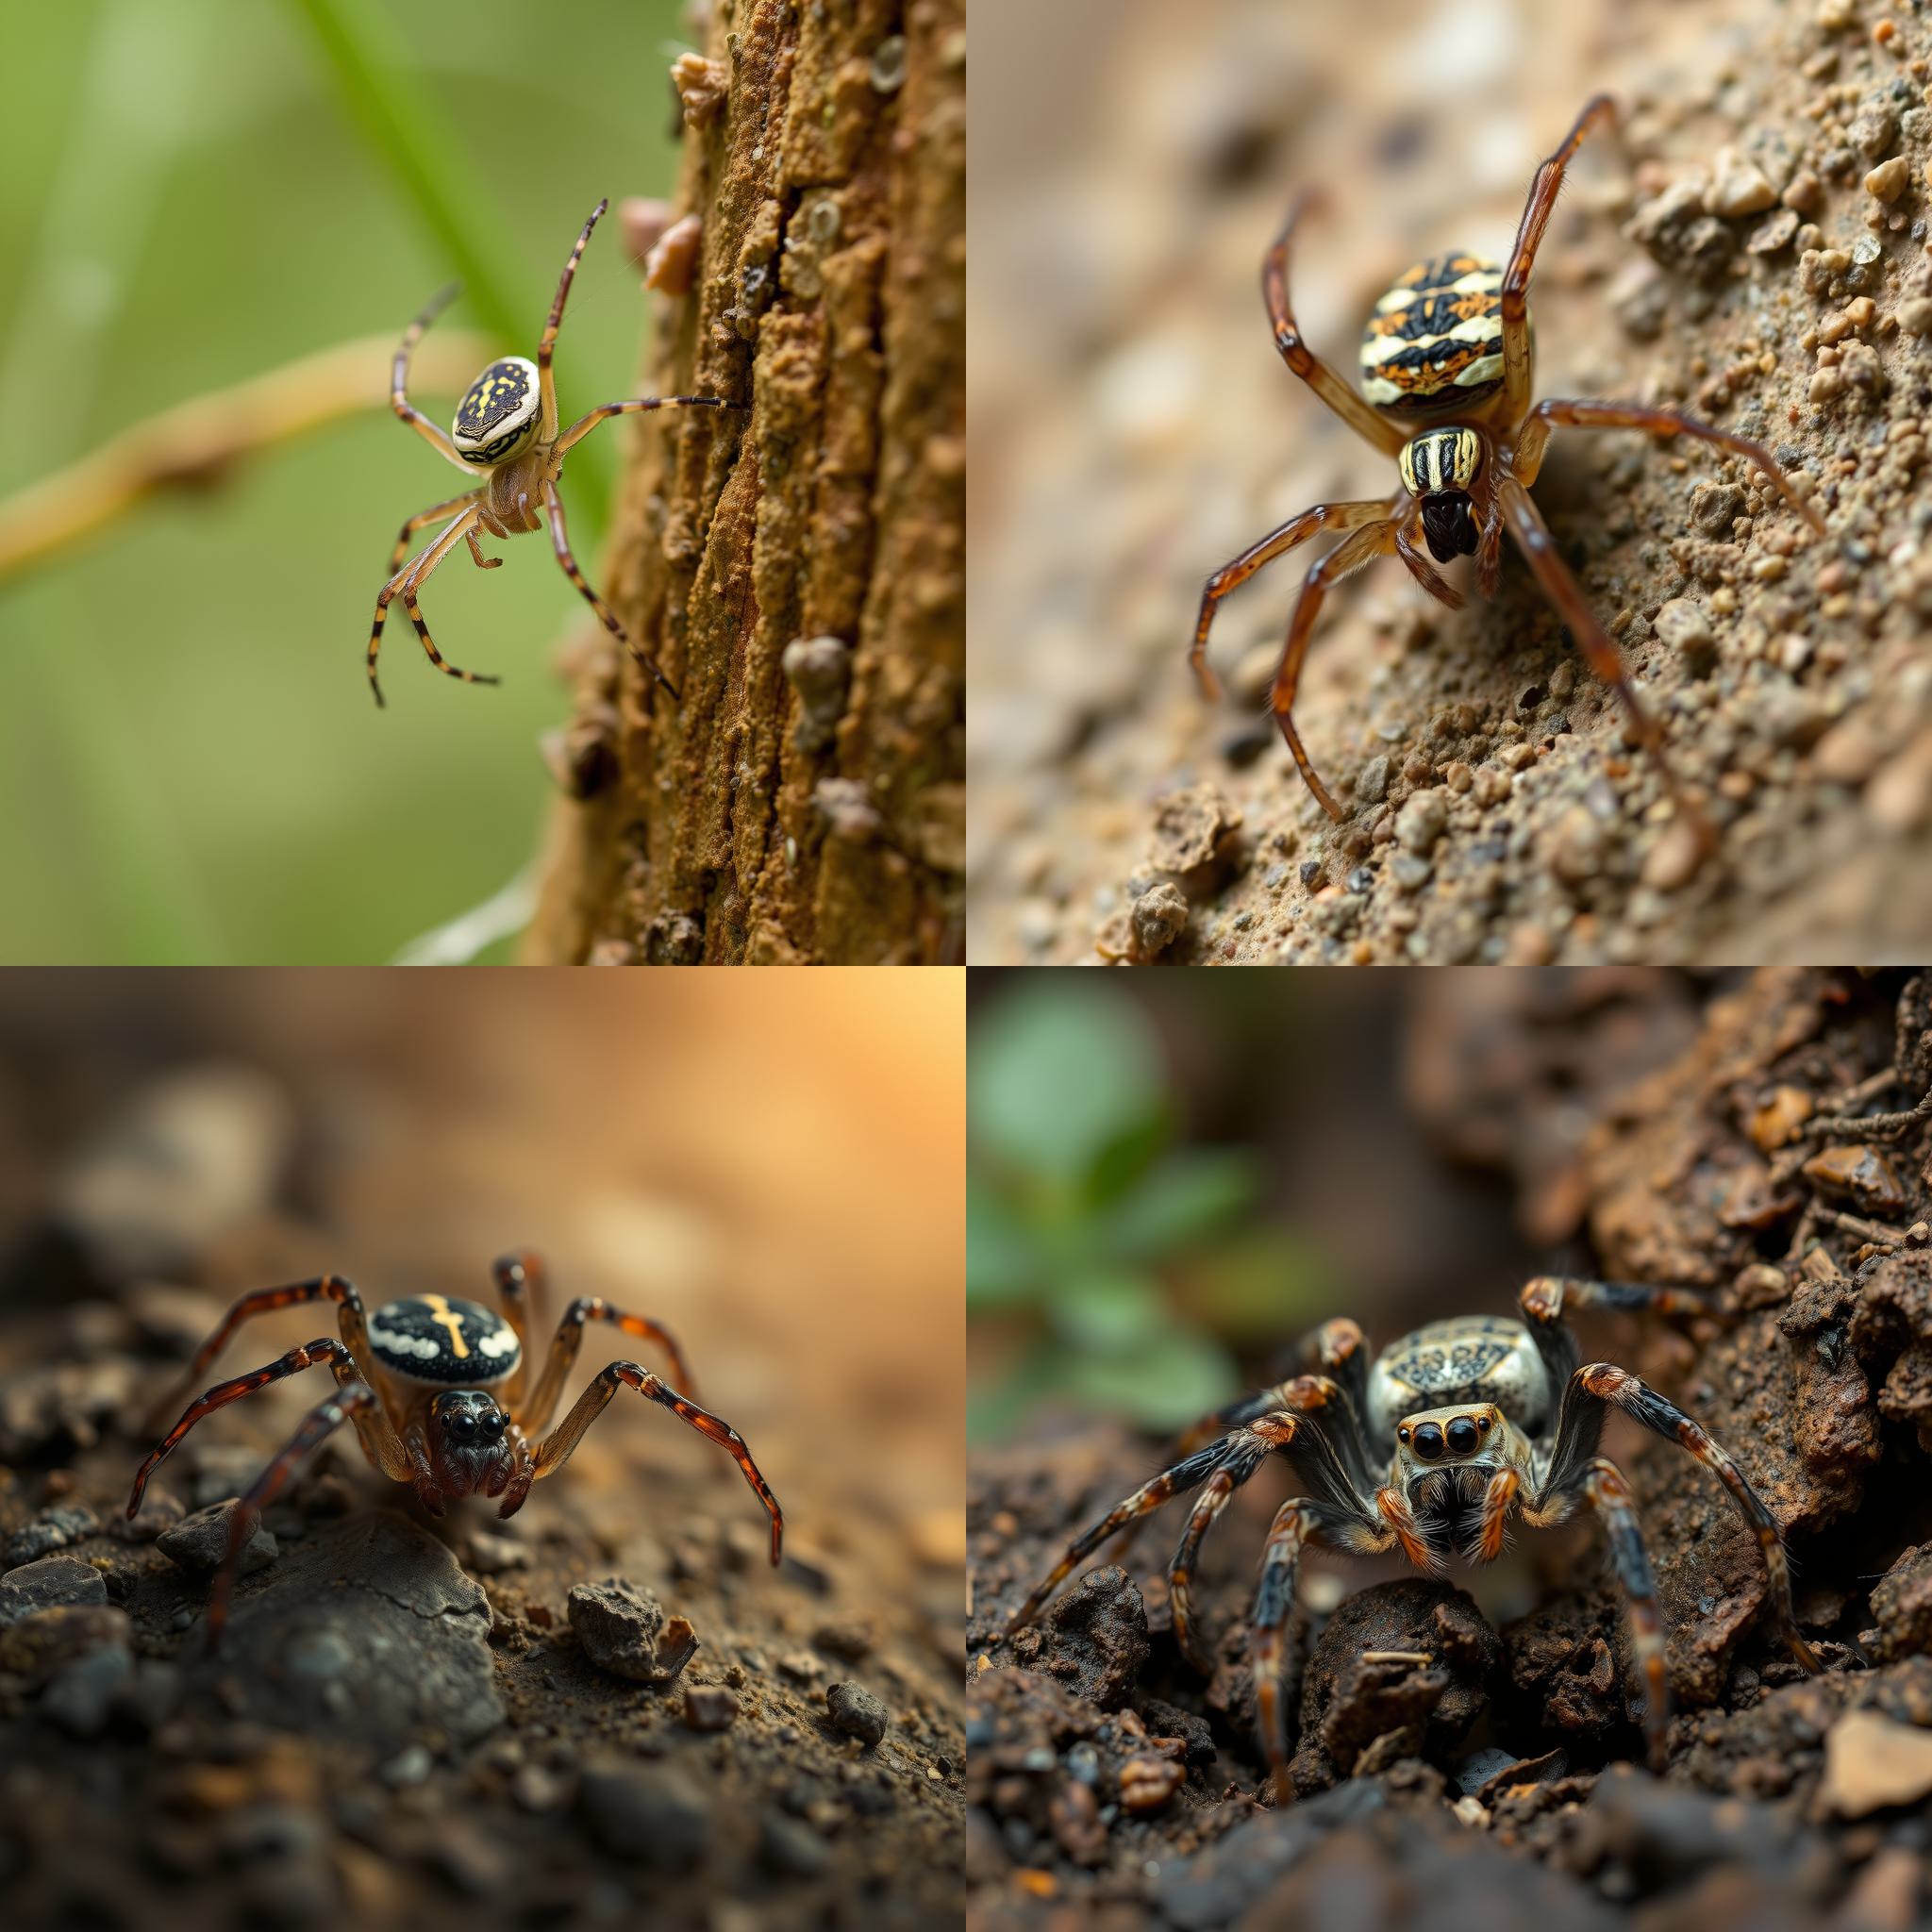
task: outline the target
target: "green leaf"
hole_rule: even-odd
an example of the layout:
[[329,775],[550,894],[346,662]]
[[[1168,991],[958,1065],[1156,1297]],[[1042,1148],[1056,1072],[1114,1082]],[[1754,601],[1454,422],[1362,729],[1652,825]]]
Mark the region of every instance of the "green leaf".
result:
[[1084,1179],[1085,1205],[1100,1209],[1131,1191],[1153,1166],[1173,1139],[1174,1125],[1171,1108],[1164,1103],[1157,1109],[1108,1142],[1100,1151]]
[[1070,1183],[1084,1179],[1107,1147],[1162,1111],[1166,1082],[1160,1048],[1144,1012],[1126,995],[1082,974],[1076,987],[1058,983],[1061,974],[1024,979],[976,1024],[969,1073],[969,1122],[977,1152],[1035,1178]]
[[1258,1162],[1249,1152],[1228,1149],[1177,1150],[1157,1164],[1108,1216],[1098,1237],[1107,1253],[1138,1262],[1156,1260],[1194,1244],[1227,1225],[1252,1206],[1259,1191]]
[[1216,1246],[1210,1253],[1188,1262],[1182,1278],[1183,1298],[1190,1314],[1224,1335],[1274,1347],[1286,1346],[1317,1320],[1349,1311],[1334,1289],[1341,1274],[1312,1243],[1281,1229],[1261,1228]]
[[981,1177],[969,1173],[966,1192],[966,1295],[968,1309],[984,1310],[1020,1307],[1038,1301],[1047,1274],[1036,1241],[997,1189]]
[[1056,1286],[1049,1296],[1049,1313],[1056,1327],[1073,1349],[1101,1354],[1127,1354],[1172,1326],[1172,1317],[1158,1285],[1141,1276],[1124,1271],[1083,1274]]
[[969,1438],[975,1441],[995,1440],[1012,1434],[1030,1408],[1063,1378],[1066,1357],[1057,1343],[1044,1341],[1037,1344],[991,1387],[969,1393],[965,1424]]
[[1239,1386],[1234,1361],[1216,1341],[1190,1330],[1170,1324],[1149,1335],[1131,1352],[1108,1355],[1091,1354],[1070,1357],[1059,1384],[1074,1399],[1092,1410],[1129,1417],[1153,1430],[1176,1431],[1224,1403]]

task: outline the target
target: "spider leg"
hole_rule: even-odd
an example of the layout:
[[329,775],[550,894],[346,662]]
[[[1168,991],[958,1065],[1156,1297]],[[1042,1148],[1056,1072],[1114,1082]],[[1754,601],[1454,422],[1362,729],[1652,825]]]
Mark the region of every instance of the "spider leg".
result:
[[1497,491],[1508,530],[1597,677],[1616,693],[1640,739],[1657,764],[1666,786],[1707,854],[1716,843],[1709,824],[1678,783],[1657,724],[1641,703],[1624,671],[1619,650],[1594,614],[1578,582],[1557,554],[1548,527],[1524,488],[1511,476],[1498,479]]
[[1533,345],[1527,308],[1527,290],[1537,253],[1554,209],[1567,165],[1586,136],[1599,124],[1614,118],[1615,105],[1607,94],[1592,95],[1563,142],[1541,163],[1533,181],[1500,289],[1506,403],[1508,420],[1519,421],[1529,407],[1531,397]]
[[1816,1672],[1823,1667],[1797,1627],[1790,1591],[1789,1565],[1775,1520],[1731,1457],[1697,1422],[1627,1371],[1601,1361],[1576,1368],[1564,1391],[1541,1486],[1524,1513],[1531,1522],[1555,1507],[1560,1512],[1560,1494],[1577,1488],[1596,1453],[1605,1417],[1614,1406],[1663,1438],[1683,1448],[1724,1484],[1740,1517],[1757,1538],[1766,1565],[1772,1619],[1782,1641],[1806,1671]]
[[311,1411],[281,1452],[267,1466],[240,1501],[229,1518],[227,1549],[214,1576],[207,1609],[208,1642],[210,1652],[218,1645],[225,1626],[239,1560],[262,1510],[279,1494],[296,1465],[345,1420],[353,1418],[359,1428],[364,1418],[381,1407],[375,1392],[367,1382],[350,1378]]
[[1388,502],[1377,500],[1318,505],[1289,521],[1208,577],[1205,583],[1189,660],[1204,697],[1212,702],[1220,697],[1220,684],[1206,658],[1207,639],[1220,601],[1269,563],[1322,531],[1347,532],[1389,513]]
[[1311,190],[1297,199],[1264,259],[1260,285],[1278,351],[1291,372],[1307,383],[1331,410],[1374,446],[1393,458],[1407,440],[1400,428],[1379,414],[1347,383],[1307,346],[1291,309],[1288,290],[1288,263],[1291,240],[1303,216],[1324,207],[1325,195]]
[[609,1364],[587,1388],[566,1418],[538,1448],[532,1475],[520,1488],[512,1487],[500,1512],[507,1517],[520,1505],[530,1481],[552,1474],[567,1461],[579,1440],[620,1386],[629,1386],[670,1410],[690,1426],[725,1449],[739,1466],[748,1485],[768,1510],[771,1521],[771,1562],[774,1567],[780,1562],[783,1524],[781,1508],[739,1434],[721,1419],[702,1408],[633,1362],[619,1361]]
[[1481,1507],[1477,1534],[1472,1556],[1473,1560],[1487,1562],[1496,1560],[1505,1546],[1508,1513],[1515,1505],[1524,1479],[1517,1469],[1506,1467],[1497,1470],[1490,1478]]
[[463,461],[444,431],[430,421],[408,401],[407,393],[408,366],[413,350],[429,325],[460,291],[461,283],[452,283],[437,293],[408,328],[397,350],[392,366],[391,405],[396,414],[412,427],[444,458],[472,476],[475,469]]
[[546,442],[556,438],[558,423],[552,360],[555,342],[575,271],[593,229],[608,208],[608,197],[600,200],[584,225],[564,268],[538,350],[541,415],[541,437]]
[[521,1250],[499,1257],[492,1265],[492,1274],[504,1312],[520,1344],[518,1364],[504,1387],[502,1401],[514,1419],[518,1415],[530,1366],[532,1337],[540,1323],[545,1274],[540,1257]]
[[502,557],[487,557],[483,554],[476,528],[473,527],[465,533],[467,544],[476,567],[484,569],[500,567],[504,560]]
[[338,1326],[342,1342],[358,1361],[370,1357],[365,1311],[356,1286],[346,1278],[328,1274],[295,1283],[254,1291],[240,1296],[175,1382],[152,1407],[142,1423],[143,1430],[159,1429],[200,1379],[244,1322],[262,1314],[324,1299],[339,1305]]
[[1291,709],[1309,637],[1327,591],[1341,578],[1394,548],[1395,522],[1386,519],[1361,527],[1316,563],[1306,578],[1292,616],[1271,695],[1271,708],[1306,783],[1330,819],[1340,823],[1345,815],[1314,770],[1292,723]]
[[1633,1650],[1645,1683],[1644,1723],[1650,1769],[1661,1774],[1666,1761],[1666,1738],[1671,1707],[1658,1598],[1637,1512],[1626,1479],[1612,1460],[1600,1456],[1591,1458],[1581,1478],[1582,1489],[1604,1524],[1616,1574],[1624,1590],[1628,1607]]
[[552,456],[559,458],[605,419],[625,414],[675,407],[695,407],[742,412],[744,406],[711,396],[675,396],[671,397],[628,399],[599,406],[569,427],[556,442]]
[[[340,1385],[366,1382],[352,1352],[335,1338],[323,1338],[290,1351],[268,1365],[211,1388],[192,1404],[146,1457],[136,1476],[125,1513],[130,1519],[138,1512],[148,1482],[156,1468],[200,1420],[228,1403],[320,1362],[328,1361]],[[381,1404],[373,1410],[358,1413],[358,1435],[372,1463],[392,1478],[405,1479],[409,1473],[408,1458]]]
[[1564,1388],[1581,1357],[1578,1344],[1565,1319],[1565,1309],[1572,1306],[1656,1314],[1674,1320],[1718,1313],[1710,1298],[1695,1290],[1676,1287],[1606,1282],[1567,1277],[1543,1276],[1532,1279],[1518,1292],[1518,1311],[1543,1362],[1553,1392]]
[[424,510],[409,518],[402,526],[393,547],[388,568],[392,578],[401,568],[410,536],[418,529],[477,501],[482,493],[480,490],[472,490]]
[[1198,1672],[1207,1675],[1209,1667],[1198,1652],[1193,1639],[1191,1588],[1194,1565],[1204,1538],[1239,1488],[1260,1467],[1268,1453],[1267,1444],[1257,1441],[1232,1452],[1218,1471],[1206,1483],[1192,1509],[1168,1571],[1174,1638],[1184,1657]]
[[366,670],[377,706],[385,704],[376,675],[377,654],[390,602],[399,594],[429,658],[438,669],[460,680],[488,685],[500,683],[496,675],[471,673],[446,661],[436,648],[423,619],[416,594],[422,583],[477,524],[479,513],[475,505],[458,515],[405,570],[395,575],[380,592],[368,646]]
[[[679,1391],[693,1395],[695,1384],[680,1348],[670,1331],[653,1320],[625,1312],[597,1296],[578,1297],[568,1306],[555,1333],[545,1365],[525,1408],[515,1418],[527,1431],[540,1432],[548,1426],[564,1381],[580,1350],[585,1322],[592,1319],[609,1323],[627,1335],[655,1342],[669,1357]],[[528,1265],[529,1257],[516,1257],[509,1259]],[[498,1262],[499,1283],[507,1263]]]
[[1681,434],[1702,440],[1745,460],[1769,479],[1809,528],[1822,537],[1828,533],[1818,509],[1795,491],[1789,476],[1769,451],[1756,441],[1725,431],[1674,410],[1629,404],[1548,398],[1534,407],[1518,436],[1513,472],[1525,488],[1533,484],[1539,474],[1552,426],[1642,430],[1667,440]]
[[1420,514],[1418,510],[1395,525],[1394,547],[1401,560],[1424,590],[1452,609],[1462,608],[1465,603],[1464,596],[1442,577],[1416,546],[1414,540],[1420,526]]
[[542,486],[542,496],[551,529],[555,553],[560,567],[617,641],[676,700],[680,693],[650,656],[629,639],[619,620],[585,579],[570,549],[562,503],[554,482],[546,479]]

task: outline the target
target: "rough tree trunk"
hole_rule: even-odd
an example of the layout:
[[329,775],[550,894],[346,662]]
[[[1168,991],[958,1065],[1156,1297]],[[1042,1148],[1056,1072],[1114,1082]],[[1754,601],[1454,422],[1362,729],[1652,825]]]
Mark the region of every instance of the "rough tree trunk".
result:
[[678,206],[703,217],[702,249],[689,293],[670,300],[644,373],[645,393],[716,393],[752,404],[749,416],[651,417],[633,445],[605,579],[615,609],[680,690],[675,702],[612,651],[585,671],[572,741],[587,799],[558,802],[526,958],[539,962],[928,962],[962,957],[965,37],[962,0],[717,0],[709,30],[709,72],[685,75],[687,148]]

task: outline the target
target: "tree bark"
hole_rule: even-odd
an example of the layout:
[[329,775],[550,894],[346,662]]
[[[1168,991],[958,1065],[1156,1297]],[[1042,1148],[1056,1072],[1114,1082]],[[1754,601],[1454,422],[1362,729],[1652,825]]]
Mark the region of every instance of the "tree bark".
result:
[[668,411],[641,418],[627,461],[604,588],[621,619],[679,690],[675,700],[614,646],[583,671],[572,742],[580,798],[558,803],[525,958],[538,963],[946,963],[962,958],[964,509],[964,0],[717,0],[705,71],[684,85],[687,141],[678,206],[703,218],[701,255],[689,294],[668,299],[641,393],[715,393],[750,406],[749,412]]

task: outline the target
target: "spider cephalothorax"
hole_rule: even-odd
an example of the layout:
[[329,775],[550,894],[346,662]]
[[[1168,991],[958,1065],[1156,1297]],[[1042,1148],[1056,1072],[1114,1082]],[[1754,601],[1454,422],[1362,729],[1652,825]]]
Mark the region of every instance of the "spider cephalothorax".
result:
[[[650,397],[605,404],[559,433],[551,363],[567,294],[583,251],[608,201],[600,201],[585,225],[561,277],[536,359],[507,356],[489,364],[464,394],[447,435],[411,404],[407,393],[408,366],[415,343],[458,290],[454,285],[441,291],[409,326],[393,361],[391,401],[395,412],[457,468],[484,473],[481,484],[411,517],[403,525],[391,558],[391,575],[379,596],[367,651],[367,675],[377,704],[384,703],[375,671],[389,603],[400,596],[431,662],[448,675],[469,682],[495,684],[498,678],[458,669],[440,656],[424,621],[416,598],[425,581],[459,542],[466,542],[477,567],[493,568],[503,560],[481,553],[479,531],[502,539],[549,526],[558,562],[607,628],[674,697],[678,693],[652,658],[630,640],[620,622],[584,577],[571,552],[558,483],[568,450],[603,421],[617,415],[680,406],[725,409],[739,407],[715,396]],[[410,535],[444,516],[452,520],[407,567],[402,561]]]
[[[317,1407],[231,1512],[227,1548],[210,1595],[208,1622],[210,1644],[219,1640],[239,1557],[262,1508],[275,1498],[301,1459],[345,1421],[352,1421],[367,1458],[389,1478],[408,1484],[432,1515],[467,1495],[502,1496],[498,1515],[508,1518],[522,1507],[534,1481],[558,1471],[619,1387],[627,1386],[660,1405],[730,1453],[771,1518],[771,1562],[779,1561],[782,1539],[780,1507],[735,1429],[696,1405],[681,1351],[663,1325],[590,1296],[573,1300],[558,1324],[541,1373],[525,1395],[527,1342],[543,1272],[533,1256],[512,1254],[494,1264],[503,1311],[433,1293],[387,1303],[368,1318],[354,1284],[335,1274],[244,1295],[198,1352],[183,1378],[182,1394],[205,1372],[242,1323],[258,1314],[317,1300],[338,1304],[340,1339],[321,1338],[252,1373],[217,1385],[193,1401],[141,1466],[126,1511],[135,1516],[152,1473],[200,1419],[235,1399],[317,1363],[328,1362],[340,1387]],[[664,1349],[677,1380],[675,1387],[631,1361],[611,1362],[594,1378],[555,1430],[546,1429],[590,1320],[601,1320]],[[180,1394],[158,1404],[155,1427]]]
[[1345,816],[1307,757],[1291,715],[1306,650],[1324,595],[1337,581],[1377,558],[1395,553],[1424,590],[1454,608],[1463,600],[1421,554],[1419,536],[1437,563],[1475,555],[1477,588],[1487,597],[1499,587],[1503,532],[1507,529],[1595,674],[1614,690],[1688,822],[1707,847],[1711,835],[1694,802],[1678,790],[1658,730],[1624,672],[1619,652],[1560,558],[1530,494],[1554,427],[1630,428],[1698,438],[1744,458],[1761,472],[1812,529],[1823,535],[1823,520],[1759,443],[1667,409],[1631,404],[1531,399],[1534,341],[1527,297],[1531,271],[1568,162],[1590,129],[1613,112],[1607,96],[1589,102],[1566,141],[1538,170],[1507,265],[1466,253],[1439,256],[1407,270],[1376,302],[1361,344],[1359,392],[1306,346],[1289,304],[1288,246],[1298,222],[1319,197],[1304,195],[1263,261],[1262,287],[1277,349],[1291,371],[1363,439],[1398,461],[1401,487],[1388,498],[1319,505],[1284,524],[1210,576],[1204,587],[1190,658],[1206,694],[1219,695],[1205,650],[1218,602],[1271,561],[1323,531],[1345,538],[1309,572],[1294,609],[1272,691],[1271,708],[1303,778],[1330,819]]
[[1820,1666],[1794,1622],[1786,1557],[1774,1518],[1732,1459],[1695,1421],[1626,1371],[1604,1362],[1583,1365],[1562,1314],[1567,1302],[1680,1315],[1709,1312],[1701,1298],[1685,1290],[1541,1278],[1521,1291],[1519,1322],[1482,1315],[1435,1323],[1404,1338],[1370,1365],[1360,1329],[1347,1319],[1326,1323],[1302,1345],[1308,1372],[1229,1406],[1188,1436],[1182,1457],[1080,1536],[1010,1619],[1009,1630],[1023,1628],[1081,1561],[1178,1493],[1201,1491],[1168,1571],[1174,1634],[1181,1653],[1199,1669],[1191,1600],[1191,1574],[1204,1536],[1239,1489],[1274,1454],[1284,1457],[1300,1492],[1274,1515],[1252,1619],[1251,1648],[1260,1743],[1280,1798],[1290,1796],[1281,1653],[1300,1550],[1312,1539],[1364,1556],[1396,1548],[1417,1567],[1436,1573],[1454,1548],[1481,1563],[1500,1555],[1512,1510],[1537,1528],[1560,1523],[1587,1503],[1600,1515],[1630,1613],[1634,1652],[1644,1675],[1644,1718],[1652,1765],[1662,1768],[1669,1701],[1657,1597],[1628,1484],[1598,1446],[1607,1414],[1614,1407],[1687,1450],[1724,1483],[1760,1548],[1770,1579],[1769,1612],[1779,1635],[1807,1671]]

